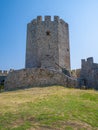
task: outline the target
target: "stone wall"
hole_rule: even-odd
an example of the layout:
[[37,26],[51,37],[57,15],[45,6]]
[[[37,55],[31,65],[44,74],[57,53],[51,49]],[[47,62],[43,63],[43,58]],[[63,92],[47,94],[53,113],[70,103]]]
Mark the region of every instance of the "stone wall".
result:
[[98,64],[97,64],[93,62],[93,58],[92,57],[88,57],[90,58],[87,58],[87,60],[83,59],[81,61],[81,69],[79,83],[80,88],[81,86],[85,86],[87,88],[91,88],[98,89]]
[[0,70],[0,76],[7,76],[9,72],[10,71],[5,70],[1,71],[3,70]]
[[54,16],[54,20],[52,21],[50,16],[45,16],[45,18],[43,21],[41,16],[38,16],[37,19],[32,20],[27,26],[27,35],[26,52],[26,63],[25,67],[28,68],[40,68],[38,67],[53,69],[58,70],[62,70],[54,63],[56,63],[64,68],[69,69],[70,69],[70,54],[69,39],[68,24],[61,19],[57,16]]
[[73,69],[75,70],[71,70],[71,76],[74,78],[80,78],[80,75],[81,69]]
[[69,38],[69,30],[68,25],[64,20],[60,19],[60,21],[58,25],[58,42],[59,56],[59,65],[62,66],[62,67],[67,69],[70,70],[70,53]]
[[0,76],[6,76],[11,72],[15,70],[13,69],[9,69],[11,70],[0,70]]
[[43,86],[58,85],[62,85],[68,87],[73,87],[77,86],[77,80],[75,80],[69,77],[58,71],[51,70],[47,69],[37,68],[38,69],[31,68],[27,68],[29,69],[16,70],[12,72],[10,72],[5,81],[5,90],[10,90],[22,88],[26,88],[39,86]]
[[0,85],[4,85],[4,82],[9,72],[10,71],[5,70],[1,71],[3,70],[0,70]]

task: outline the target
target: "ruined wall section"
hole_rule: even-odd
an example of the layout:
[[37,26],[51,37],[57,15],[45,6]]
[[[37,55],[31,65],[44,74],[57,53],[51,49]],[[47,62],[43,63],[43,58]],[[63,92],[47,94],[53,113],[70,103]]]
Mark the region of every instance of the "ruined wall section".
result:
[[88,88],[93,88],[98,89],[98,64],[94,63],[93,61],[93,57],[89,57],[89,58],[86,59],[88,60],[82,59],[81,61],[81,65],[80,80],[80,85],[84,85],[85,86]]
[[56,71],[48,69],[42,68],[30,68],[26,69],[16,70],[10,73],[9,74],[6,79],[4,84],[5,88],[5,90],[13,90],[21,88],[37,87],[37,86],[39,87],[55,85],[62,85],[66,87],[75,87],[77,84],[77,80],[75,80],[72,78],[65,75],[61,72]]
[[71,70],[71,75],[72,77],[78,79],[76,78],[80,78],[80,75],[81,69],[73,69],[75,70]]
[[91,86],[93,82],[94,81],[92,81],[94,76],[93,69],[93,58],[91,57],[89,58],[86,59],[88,60],[82,59],[81,62],[81,72],[80,76],[84,81],[85,83],[84,84],[88,86]]
[[61,19],[60,18],[59,27],[58,33],[60,33],[58,35],[59,39],[59,43],[58,41],[59,45],[59,65],[62,66],[62,67],[67,69],[70,70],[70,53],[69,38],[69,31],[68,24],[64,21]]

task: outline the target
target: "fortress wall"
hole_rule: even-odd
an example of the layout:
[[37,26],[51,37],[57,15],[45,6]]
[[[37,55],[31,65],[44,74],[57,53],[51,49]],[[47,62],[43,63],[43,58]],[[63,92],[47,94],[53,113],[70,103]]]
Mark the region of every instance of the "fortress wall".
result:
[[5,90],[10,90],[22,88],[36,87],[36,86],[40,87],[40,86],[44,87],[42,86],[58,85],[62,85],[66,87],[75,87],[77,85],[77,81],[67,76],[60,72],[47,69],[37,68],[38,69],[31,68],[30,69],[26,69],[18,70],[11,72],[10,72],[5,81]]
[[98,64],[94,63],[93,61],[93,57],[88,57],[90,58],[85,59],[87,60],[83,59],[81,61],[81,65],[80,80],[80,84],[83,83],[81,84],[87,87],[85,88],[93,88],[98,89]]

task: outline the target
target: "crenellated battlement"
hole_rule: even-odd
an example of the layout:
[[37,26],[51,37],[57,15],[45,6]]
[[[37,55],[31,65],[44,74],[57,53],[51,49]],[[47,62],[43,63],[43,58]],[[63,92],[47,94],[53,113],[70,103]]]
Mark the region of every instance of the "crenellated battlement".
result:
[[41,17],[43,16],[37,16],[37,18],[33,19],[29,24],[31,29],[31,26],[35,28],[37,24],[38,25],[43,24],[48,25],[54,23],[55,25],[59,25],[64,26],[68,28],[68,23],[66,23],[62,18],[61,20],[59,16],[55,16],[52,18],[51,16],[47,16]]
[[54,16],[54,22],[59,22],[60,21],[59,16]]
[[31,22],[32,24],[36,24],[37,23],[37,19],[33,19]]
[[0,70],[0,76],[7,76],[8,75],[9,71],[5,70]]
[[88,59],[87,57],[87,62],[91,64],[93,63],[93,57],[89,57]]
[[54,16],[52,21],[52,17],[51,16],[47,16],[41,17],[43,16],[37,16],[37,18],[32,20],[31,23],[34,24],[40,23],[43,22],[54,22],[61,23],[65,23],[61,18],[60,20],[59,16]]
[[93,64],[93,57],[89,57],[89,58],[86,59],[88,60],[82,59],[81,62],[81,68],[84,68],[85,66],[89,66]]
[[46,22],[51,22],[51,16],[46,16],[44,17],[45,21]]
[[90,57],[86,59],[82,59],[81,62],[81,69],[79,81],[79,86],[81,87],[85,86],[85,88],[93,88],[98,89],[98,63],[94,63],[93,58],[94,57]]
[[43,22],[42,21],[42,16],[37,16],[37,23]]
[[60,23],[67,26],[68,28],[68,25],[64,20],[60,19]]
[[8,72],[12,72],[14,70],[12,69],[8,70],[0,70],[0,76],[6,76],[10,73]]

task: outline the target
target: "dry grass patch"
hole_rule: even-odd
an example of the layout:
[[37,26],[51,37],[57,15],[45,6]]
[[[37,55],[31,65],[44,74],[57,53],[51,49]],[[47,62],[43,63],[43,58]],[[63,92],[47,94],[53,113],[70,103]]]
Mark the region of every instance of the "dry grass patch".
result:
[[97,92],[93,90],[87,90],[71,89],[65,88],[61,86],[50,86],[52,87],[34,88],[26,89],[22,90],[12,91],[0,93],[0,130],[98,130],[98,92]]

